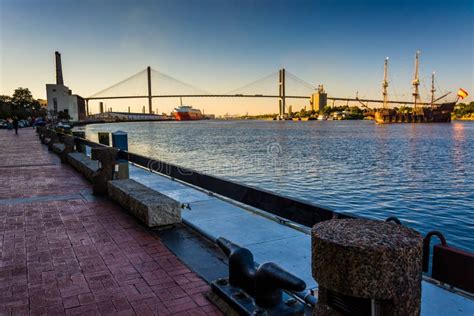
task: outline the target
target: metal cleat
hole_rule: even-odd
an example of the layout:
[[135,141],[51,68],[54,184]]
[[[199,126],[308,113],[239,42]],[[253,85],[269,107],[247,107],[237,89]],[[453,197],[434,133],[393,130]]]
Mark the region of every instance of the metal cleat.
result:
[[305,282],[285,270],[276,264],[271,262],[264,263],[257,267],[252,254],[249,249],[237,245],[222,237],[217,239],[217,243],[229,259],[229,278],[216,280],[212,284],[212,289],[225,301],[240,314],[249,315],[304,315],[304,304],[291,295],[291,292],[300,292],[305,290],[306,286]]

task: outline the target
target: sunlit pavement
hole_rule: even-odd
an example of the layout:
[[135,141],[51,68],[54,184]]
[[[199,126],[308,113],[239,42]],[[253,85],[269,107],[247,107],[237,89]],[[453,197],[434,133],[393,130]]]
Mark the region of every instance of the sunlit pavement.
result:
[[90,195],[91,187],[81,176],[68,166],[60,163],[56,156],[48,152],[46,146],[41,145],[33,129],[19,129],[19,136],[13,132],[0,129],[0,314],[117,314],[161,314],[216,315],[221,313],[204,295],[211,289],[206,283],[190,270],[163,245],[158,236],[140,224],[119,207],[106,199],[95,199]]

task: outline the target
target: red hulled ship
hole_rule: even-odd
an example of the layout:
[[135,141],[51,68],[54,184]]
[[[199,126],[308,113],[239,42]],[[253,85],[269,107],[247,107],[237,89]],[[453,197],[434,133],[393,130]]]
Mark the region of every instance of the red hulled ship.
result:
[[182,105],[177,108],[176,107],[173,113],[172,113],[176,120],[182,121],[191,120],[201,120],[205,118],[199,109],[194,109],[190,106]]

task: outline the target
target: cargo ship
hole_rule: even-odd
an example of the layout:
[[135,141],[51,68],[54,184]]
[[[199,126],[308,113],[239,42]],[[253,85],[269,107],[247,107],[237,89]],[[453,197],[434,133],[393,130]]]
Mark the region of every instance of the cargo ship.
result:
[[419,52],[417,52],[415,56],[415,71],[414,78],[412,82],[413,88],[413,106],[410,110],[390,109],[388,107],[388,92],[387,94],[388,82],[387,78],[388,74],[388,56],[385,60],[384,69],[384,79],[382,83],[383,95],[383,108],[375,110],[374,117],[375,122],[380,124],[391,123],[447,123],[451,122],[451,114],[454,110],[456,102],[437,104],[434,103],[450,94],[448,93],[435,100],[435,83],[434,79],[435,73],[432,73],[431,102],[429,103],[422,103],[420,100],[418,87],[420,83],[418,71],[419,63]]
[[175,109],[173,113],[172,113],[176,120],[180,121],[195,120],[200,120],[204,119],[204,117],[202,113],[199,109],[195,109],[190,106],[182,105],[176,108]]

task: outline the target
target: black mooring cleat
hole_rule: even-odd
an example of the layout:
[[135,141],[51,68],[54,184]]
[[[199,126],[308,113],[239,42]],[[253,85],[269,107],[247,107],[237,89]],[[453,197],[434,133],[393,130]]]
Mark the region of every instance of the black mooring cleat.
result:
[[306,286],[305,282],[293,275],[276,264],[271,262],[264,263],[257,268],[252,254],[249,249],[237,245],[222,237],[215,240],[219,246],[229,258],[229,280],[221,279],[212,283],[212,289],[237,311],[242,314],[259,314],[264,313],[267,315],[302,315],[304,311],[304,305],[284,291],[295,292],[300,292],[305,290]]

